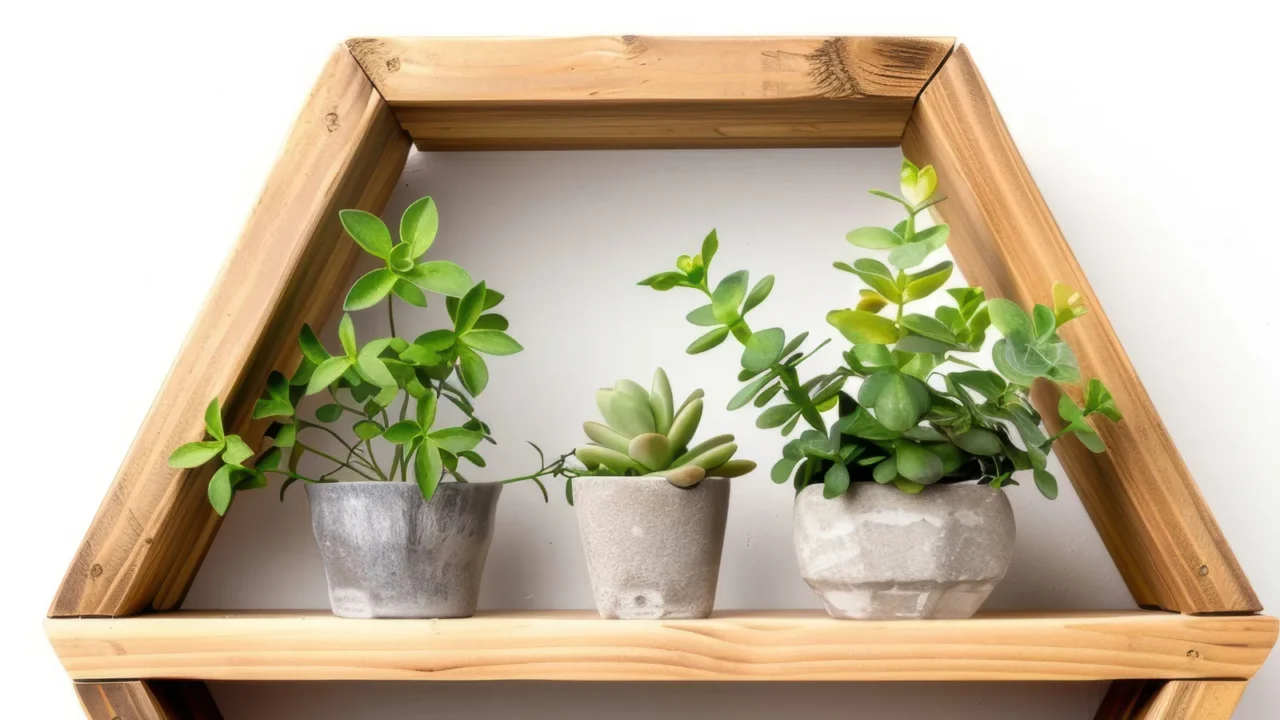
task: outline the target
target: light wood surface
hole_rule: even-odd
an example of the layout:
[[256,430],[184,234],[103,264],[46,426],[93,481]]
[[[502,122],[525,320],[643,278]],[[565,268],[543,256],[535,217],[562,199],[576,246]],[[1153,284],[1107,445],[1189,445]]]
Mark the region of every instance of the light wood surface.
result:
[[1121,678],[1250,678],[1276,639],[1276,620],[1262,616],[1196,617],[1143,611],[1084,613],[989,615],[970,620],[878,622],[836,621],[819,612],[727,612],[708,620],[605,621],[587,612],[532,612],[487,614],[459,620],[348,620],[321,613],[237,613],[183,612],[115,619],[47,619],[46,629],[67,671],[76,679],[165,677],[218,680],[370,680],[405,679],[502,680],[1099,680]]
[[347,41],[350,49],[421,149],[449,150],[631,148],[884,146],[897,144],[917,96],[954,44],[952,38],[898,37],[760,38],[688,38],[616,36],[567,38],[364,38]]
[[320,323],[330,315],[355,255],[355,244],[342,238],[336,212],[350,206],[380,212],[399,176],[410,142],[345,46],[338,48],[326,64],[239,239],[209,295],[77,553],[50,610],[50,616],[129,615],[147,608],[175,608],[185,593],[218,527],[218,516],[209,508],[206,493],[207,471],[174,471],[165,464],[169,453],[180,444],[202,438],[204,407],[214,395],[222,398],[229,432],[246,431],[246,440],[257,440],[246,428],[252,406],[272,368],[291,369],[297,361],[296,333],[302,322]]
[[1240,700],[1247,684],[1241,681],[1172,681],[1165,684],[1156,694],[1143,715],[1139,716],[1142,720],[1229,720]]
[[[1076,352],[1084,375],[1104,380],[1125,416],[1123,423],[1097,423],[1109,451],[1095,456],[1073,437],[1063,438],[1054,448],[1138,604],[1186,613],[1259,612],[1261,605],[1207,506],[1093,291],[1026,168],[966,47],[955,50],[921,97],[902,140],[905,154],[919,165],[932,164],[938,169],[939,192],[949,199],[935,207],[937,217],[951,225],[950,247],[967,282],[985,288],[989,297],[1007,297],[1027,307],[1034,302],[1051,304],[1051,283],[1061,281],[1080,291],[1090,312],[1061,333]],[[1047,382],[1036,386],[1033,399],[1051,430],[1058,431],[1058,389]]]
[[1095,716],[1095,720],[1229,720],[1248,683],[1242,681],[1214,680],[1197,680],[1193,681],[1126,680],[1113,682]]
[[122,681],[98,683],[75,683],[76,691],[87,717],[91,720],[221,720],[221,715],[204,682],[186,681]]

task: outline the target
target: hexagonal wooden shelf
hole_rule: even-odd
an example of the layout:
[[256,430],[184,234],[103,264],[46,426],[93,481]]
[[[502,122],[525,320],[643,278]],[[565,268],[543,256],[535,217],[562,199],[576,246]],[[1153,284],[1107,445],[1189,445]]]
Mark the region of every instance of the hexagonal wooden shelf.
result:
[[[561,39],[356,39],[335,51],[321,74],[256,207],[81,545],[50,610],[46,628],[92,719],[218,718],[203,679],[411,679],[1114,680],[1097,718],[1226,718],[1276,640],[1277,626],[1259,604],[1023,162],[968,51],[948,38],[898,37],[768,38],[670,38],[626,36]],[[423,150],[901,146],[913,161],[937,166],[948,202],[933,211],[953,228],[950,245],[966,280],[1025,305],[1037,299],[1056,278],[1080,289],[1094,316],[1065,330],[1085,373],[1105,380],[1127,417],[1099,429],[1110,450],[1097,456],[1069,438],[1055,449],[1141,611],[988,615],[965,621],[841,622],[808,612],[728,613],[703,621],[607,622],[578,613],[504,613],[450,621],[358,621],[311,613],[191,613],[177,610],[220,524],[205,500],[206,470],[172,470],[164,462],[173,447],[202,437],[202,410],[209,397],[223,396],[230,426],[256,440],[249,412],[270,370],[298,362],[293,334],[302,322],[322,323],[334,308],[354,259],[354,245],[343,241],[336,210],[349,207],[381,212],[413,142]],[[1033,396],[1055,431],[1056,387],[1045,384]]]

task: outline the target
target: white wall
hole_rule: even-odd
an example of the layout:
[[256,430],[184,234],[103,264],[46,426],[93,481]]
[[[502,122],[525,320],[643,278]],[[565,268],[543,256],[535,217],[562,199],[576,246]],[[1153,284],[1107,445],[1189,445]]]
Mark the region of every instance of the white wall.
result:
[[[642,10],[596,4],[394,3],[214,6],[6,6],[2,73],[9,98],[0,117],[0,179],[6,191],[4,367],[12,398],[0,420],[16,460],[0,504],[1,547],[10,549],[2,622],[7,704],[31,717],[77,718],[76,704],[40,634],[38,619],[261,184],[306,88],[334,40],[360,34],[731,34],[948,33],[968,42],[1025,157],[1264,604],[1280,595],[1274,517],[1279,499],[1266,419],[1280,392],[1274,372],[1277,242],[1261,209],[1276,195],[1274,134],[1262,103],[1273,80],[1269,20],[1244,2],[1224,1],[1183,13],[1174,3],[1073,3],[1069,12],[1022,3],[827,4],[809,0],[783,16],[774,5],[650,2]],[[780,282],[765,312],[785,326],[822,330],[819,311],[840,302],[840,276],[822,268],[843,250],[840,234],[882,211],[861,196],[867,185],[891,183],[892,154],[886,151],[730,153],[567,154],[416,156],[394,205],[428,191],[440,198],[446,225],[439,250],[509,293],[513,328],[528,352],[494,362],[494,384],[481,400],[505,442],[494,471],[524,467],[516,446],[524,436],[557,448],[577,439],[575,426],[592,412],[588,389],[625,374],[641,380],[658,361],[669,367],[679,392],[699,384],[723,398],[733,353],[687,358],[678,352],[693,331],[680,320],[688,301],[631,287],[627,282],[687,251],[714,224],[726,239],[720,266],[776,271]],[[299,495],[281,507],[265,494],[239,501],[191,595],[192,605],[324,606],[323,584]],[[1045,503],[1015,491],[1021,533],[1014,568],[991,602],[1006,607],[1118,607],[1129,602],[1072,496]],[[589,597],[570,514],[562,505],[535,503],[529,486],[505,493],[483,601],[487,607],[585,607]],[[944,707],[976,717],[1088,717],[1098,686],[967,687],[926,685],[808,688],[789,704],[817,717],[910,700],[905,716],[932,717]],[[736,485],[721,597],[723,607],[813,605],[792,567],[786,532],[786,491],[752,477]],[[287,686],[277,690],[222,684],[214,688],[231,718],[276,717],[372,702],[407,717],[429,706],[460,715],[458,686]],[[533,702],[567,717],[637,706],[653,689],[511,686],[484,693],[489,713],[518,712]],[[587,318],[607,307],[643,308],[640,350],[608,357],[601,342],[578,347],[545,308],[574,308]],[[764,706],[782,689],[682,687],[654,701],[737,715]],[[530,279],[485,251],[531,235],[561,242],[513,249],[535,265],[574,260],[598,272]],[[1237,717],[1263,719],[1280,700],[1280,666],[1273,660],[1250,687]],[[707,419],[763,443],[746,415],[720,413]],[[804,247],[803,255],[783,256],[780,238]],[[636,194],[668,205],[646,213]],[[747,560],[768,572],[747,573]]]

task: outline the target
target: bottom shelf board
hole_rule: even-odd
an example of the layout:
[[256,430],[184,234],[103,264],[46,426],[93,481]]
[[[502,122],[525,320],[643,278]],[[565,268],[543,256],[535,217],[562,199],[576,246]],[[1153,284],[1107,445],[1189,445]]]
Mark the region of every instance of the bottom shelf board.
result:
[[74,680],[173,678],[215,680],[564,680],[579,681],[730,680],[753,681],[1035,681],[1199,678],[1248,679],[1258,670],[1277,638],[1277,620],[1263,616],[1191,616],[1149,611],[984,614],[969,620],[889,621],[841,621],[810,611],[726,611],[704,620],[605,621],[586,611],[491,612],[464,619],[418,620],[357,620],[337,618],[326,612],[177,612],[125,618],[48,619],[45,628],[66,670]]

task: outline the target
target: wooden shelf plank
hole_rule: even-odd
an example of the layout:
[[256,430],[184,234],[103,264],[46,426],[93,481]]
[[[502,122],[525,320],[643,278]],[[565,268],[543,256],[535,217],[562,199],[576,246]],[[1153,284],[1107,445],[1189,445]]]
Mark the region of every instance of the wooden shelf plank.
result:
[[898,37],[697,38],[631,36],[547,38],[361,38],[347,41],[352,53],[393,110],[401,125],[423,150],[524,150],[528,149],[890,146],[898,143],[917,97],[953,46],[954,38]]
[[459,620],[348,620],[317,612],[225,613],[179,612],[126,618],[48,619],[45,626],[56,651],[72,679],[337,680],[439,679],[444,680],[715,680],[792,681],[978,680],[983,681],[1250,678],[1276,642],[1277,620],[1256,615],[1201,617],[1143,611],[984,615],[971,620],[876,622],[836,621],[817,611],[725,612],[707,620],[605,621],[588,612],[530,612],[490,613]]

